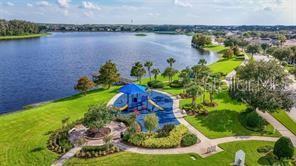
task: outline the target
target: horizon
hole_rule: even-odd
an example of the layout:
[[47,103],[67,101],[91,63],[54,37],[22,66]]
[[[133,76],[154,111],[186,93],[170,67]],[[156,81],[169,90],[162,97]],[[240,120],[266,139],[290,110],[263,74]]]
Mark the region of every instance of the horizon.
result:
[[296,26],[296,1],[292,0],[253,0],[249,1],[229,0],[200,0],[196,1],[192,0],[164,0],[160,1],[152,0],[151,1],[145,0],[129,0],[125,1],[121,0],[112,0],[108,1],[102,0],[48,0],[41,0],[37,1],[29,0],[0,0],[0,18],[9,20],[14,19],[20,19],[38,23],[53,24],[73,24],[77,25],[94,24],[102,24],[113,25],[117,24],[124,25],[198,25],[221,26],[256,26],[275,26],[279,25],[288,26]]

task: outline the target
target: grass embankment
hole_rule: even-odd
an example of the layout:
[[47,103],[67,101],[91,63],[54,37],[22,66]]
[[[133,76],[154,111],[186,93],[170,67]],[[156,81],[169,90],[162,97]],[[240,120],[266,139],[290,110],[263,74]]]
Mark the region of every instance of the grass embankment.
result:
[[50,165],[58,156],[54,153],[48,150],[46,146],[50,133],[51,132],[61,127],[61,120],[66,117],[70,117],[70,121],[74,121],[82,117],[84,113],[88,110],[88,106],[93,104],[104,103],[110,100],[117,92],[117,88],[113,88],[109,90],[97,90],[90,92],[87,96],[75,95],[71,97],[63,99],[38,107],[23,111],[0,116],[0,165]]
[[49,35],[47,33],[43,33],[41,34],[31,34],[27,35],[13,36],[0,36],[0,40],[11,40],[26,39],[33,38],[37,38]]
[[296,122],[289,117],[285,111],[281,110],[280,111],[272,113],[272,116],[275,118],[287,128],[295,135],[296,135]]
[[[108,165],[117,166],[132,165],[151,166],[151,165],[155,166],[172,165],[170,166],[181,165],[194,165],[198,166],[211,165],[219,166],[232,165],[234,158],[234,153],[241,149],[246,153],[246,165],[272,165],[272,163],[269,163],[264,156],[264,154],[257,153],[257,148],[265,145],[269,145],[273,146],[273,143],[269,142],[257,141],[246,141],[244,142],[237,142],[221,144],[220,147],[224,149],[224,151],[214,155],[206,158],[202,158],[195,154],[166,155],[147,155],[132,153],[124,152],[105,157],[98,158],[94,159],[83,160],[75,158],[72,159],[67,162],[66,165],[103,165],[101,166]],[[191,157],[195,157],[194,161]]]
[[[219,93],[219,94],[215,96],[214,101],[219,105],[216,107],[206,107],[210,113],[206,116],[188,116],[184,118],[193,126],[200,131],[205,135],[210,138],[218,138],[230,136],[239,136],[256,135],[273,136],[277,137],[281,135],[276,131],[274,134],[274,129],[269,123],[263,132],[257,132],[246,129],[241,123],[239,119],[240,113],[248,107],[244,103],[234,100],[229,96],[227,91],[224,91]],[[183,105],[191,102],[191,99],[184,99],[186,100],[181,100],[180,105]],[[202,101],[201,97],[197,99],[197,103],[201,103]]]

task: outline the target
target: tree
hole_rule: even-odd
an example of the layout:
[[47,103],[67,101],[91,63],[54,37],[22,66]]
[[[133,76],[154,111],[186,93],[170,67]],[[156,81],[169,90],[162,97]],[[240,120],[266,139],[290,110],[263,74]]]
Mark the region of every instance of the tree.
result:
[[83,124],[88,127],[93,128],[97,128],[99,129],[103,127],[107,124],[110,123],[113,118],[114,116],[115,118],[115,112],[114,112],[109,108],[102,104],[100,105],[94,105],[89,107],[88,112],[87,111],[84,115]]
[[76,85],[74,87],[75,90],[77,90],[81,92],[85,95],[87,94],[85,93],[96,85],[86,76],[81,77],[79,80],[78,80]]
[[192,72],[190,68],[186,67],[188,68],[182,70],[179,75],[179,78],[183,86],[183,92],[185,92],[185,89],[191,84],[191,80],[190,76]]
[[232,49],[228,48],[230,49],[225,50],[223,56],[223,57],[228,59],[232,58],[233,54],[234,54]]
[[158,117],[153,113],[154,114],[149,114],[145,116],[144,120],[144,124],[147,130],[150,132],[157,128],[159,123],[158,122]]
[[232,47],[233,54],[237,56],[241,55],[240,54],[240,51],[238,47],[237,46],[233,46],[235,47]]
[[178,71],[171,67],[167,67],[162,74],[164,78],[165,77],[168,77],[169,79],[169,83],[171,83],[174,75],[177,74]]
[[235,37],[229,37],[225,39],[224,42],[224,46],[229,47],[233,47],[238,45],[239,43],[239,39]]
[[138,80],[141,84],[141,79],[146,73],[146,71],[142,64],[140,62],[136,62],[132,68],[131,71],[130,76],[133,76],[137,78],[137,82]]
[[160,70],[157,68],[153,69],[151,72],[154,76],[154,80],[157,80],[157,76],[160,74]]
[[282,67],[282,66],[275,61],[267,61],[269,62],[261,61],[257,62],[252,60],[244,66],[239,67],[237,70],[237,80],[231,84],[230,92],[231,96],[240,99],[248,104],[254,110],[258,109],[262,111],[267,111],[272,112],[278,109],[290,110],[293,104],[293,100],[291,99],[291,95],[289,91],[284,90],[287,85],[287,74]]
[[176,61],[173,57],[172,57],[171,57],[167,59],[167,62],[172,69],[173,65]]
[[271,46],[270,45],[266,43],[263,43],[262,42],[261,47],[263,51],[264,55],[266,55],[266,53],[267,49]]
[[247,48],[246,52],[251,54],[253,58],[253,55],[260,52],[261,48],[260,46],[256,44],[251,44],[253,45],[248,45]]
[[245,48],[249,45],[249,42],[243,39],[240,39],[238,43],[238,45],[244,52]]
[[274,146],[274,148],[273,153],[280,159],[286,158],[289,159],[293,157],[294,153],[294,148],[293,143],[292,143],[290,138],[286,137],[282,137],[278,140],[277,140]]
[[120,75],[117,68],[115,63],[114,63],[110,60],[108,60],[105,64],[100,67],[98,74],[93,75],[93,79],[96,84],[99,85],[103,85],[108,87],[108,89],[110,88],[112,84],[119,81],[120,79]]
[[203,65],[203,66],[207,64],[207,61],[204,59],[200,59],[198,63],[198,64]]
[[283,43],[287,40],[285,39],[287,39],[285,35],[279,34],[277,37],[277,39],[279,42],[282,48]]
[[186,89],[186,93],[192,98],[192,105],[195,106],[196,106],[196,99],[199,94],[200,96],[202,89],[201,91],[201,87],[195,84],[191,85],[190,87]]
[[153,62],[149,61],[146,61],[144,65],[147,69],[149,76],[151,82],[151,67],[153,66]]
[[207,45],[211,44],[211,37],[209,36],[204,35],[199,33],[195,33],[197,34],[193,35],[192,40],[192,44],[193,44],[198,47],[205,47],[203,46]]
[[206,88],[209,93],[210,103],[213,103],[213,98],[214,94],[218,92],[220,88],[220,85],[221,81],[220,82],[221,75],[219,74],[212,74],[208,79]]

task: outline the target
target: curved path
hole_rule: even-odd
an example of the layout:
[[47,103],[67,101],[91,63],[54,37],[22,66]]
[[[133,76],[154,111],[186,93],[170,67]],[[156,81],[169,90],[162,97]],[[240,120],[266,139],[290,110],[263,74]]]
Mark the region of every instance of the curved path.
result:
[[[128,145],[123,143],[119,141],[113,143],[123,150],[135,153],[146,154],[177,154],[192,153],[196,153],[200,155],[202,157],[206,157],[217,153],[223,151],[218,145],[217,147],[218,144],[237,141],[247,141],[251,140],[266,141],[275,141],[279,138],[271,137],[249,136],[239,136],[229,137],[214,139],[210,139],[208,138],[188,123],[184,118],[185,114],[182,114],[182,112],[179,108],[179,99],[178,99],[170,94],[162,91],[154,90],[155,91],[166,95],[172,98],[173,102],[173,111],[174,115],[180,123],[184,125],[188,128],[190,132],[196,135],[200,141],[200,142],[192,146],[188,147],[183,147],[164,149],[151,149],[133,146],[134,145]],[[123,94],[118,94],[112,98],[108,104],[108,105],[112,105],[116,99],[122,95]]]

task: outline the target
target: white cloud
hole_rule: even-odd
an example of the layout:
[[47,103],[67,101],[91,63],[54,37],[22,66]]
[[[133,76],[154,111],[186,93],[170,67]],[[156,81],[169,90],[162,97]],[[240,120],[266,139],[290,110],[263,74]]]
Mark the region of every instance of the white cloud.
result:
[[174,4],[177,6],[186,7],[192,7],[192,5],[189,1],[185,0],[174,0]]
[[14,6],[15,4],[11,2],[6,2],[6,5],[9,6]]
[[48,1],[39,1],[35,3],[37,4],[35,5],[42,7],[52,6],[51,5]]
[[57,2],[59,6],[59,7],[64,8],[68,8],[69,6],[69,2],[70,4],[71,0],[57,0]]
[[159,16],[161,14],[157,13],[153,13],[152,12],[148,13],[148,16],[155,17]]
[[33,4],[29,3],[25,4],[28,6],[26,7],[33,7]]
[[80,8],[92,10],[98,10],[98,11],[102,9],[97,5],[92,3],[93,2],[86,1],[82,1],[82,6],[81,4]]
[[83,13],[84,15],[88,17],[92,17],[94,15],[92,11],[87,11]]

